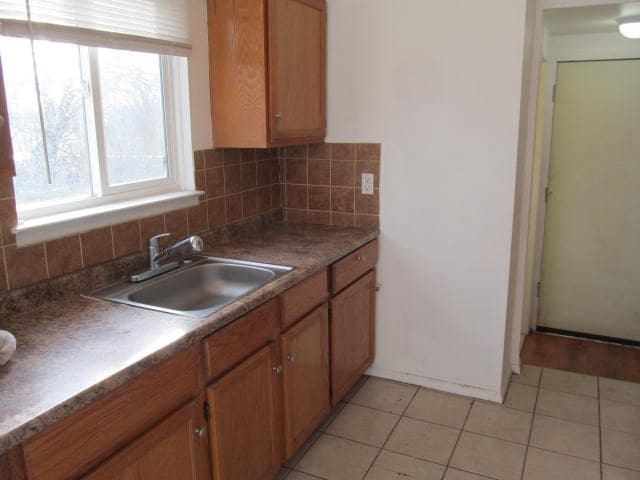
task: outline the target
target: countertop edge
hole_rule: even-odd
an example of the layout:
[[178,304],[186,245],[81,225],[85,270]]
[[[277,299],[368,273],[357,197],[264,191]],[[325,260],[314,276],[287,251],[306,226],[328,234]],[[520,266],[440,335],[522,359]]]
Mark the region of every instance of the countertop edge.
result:
[[[0,434],[0,456],[56,423],[78,411],[154,366],[199,342],[205,337],[221,329],[255,308],[280,294],[360,247],[376,239],[379,235],[378,231],[364,232],[362,236],[334,254],[326,257],[309,268],[295,268],[267,287],[263,287],[240,299],[211,315],[211,317],[222,316],[194,329],[171,343],[149,354],[126,367],[114,372],[108,377],[98,382],[75,395],[69,397],[55,406],[27,420],[22,424],[7,433]],[[85,298],[86,300],[99,302],[103,300]],[[126,308],[139,308],[131,305]],[[55,419],[46,418],[55,416]]]

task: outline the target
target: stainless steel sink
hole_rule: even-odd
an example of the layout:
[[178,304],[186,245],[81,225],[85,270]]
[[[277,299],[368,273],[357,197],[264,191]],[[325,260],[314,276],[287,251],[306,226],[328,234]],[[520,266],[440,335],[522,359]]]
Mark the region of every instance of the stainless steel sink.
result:
[[135,283],[125,280],[93,291],[87,296],[155,310],[200,318],[204,318],[234,301],[262,287],[290,271],[292,267],[212,257],[195,257],[190,261],[175,270],[144,282]]

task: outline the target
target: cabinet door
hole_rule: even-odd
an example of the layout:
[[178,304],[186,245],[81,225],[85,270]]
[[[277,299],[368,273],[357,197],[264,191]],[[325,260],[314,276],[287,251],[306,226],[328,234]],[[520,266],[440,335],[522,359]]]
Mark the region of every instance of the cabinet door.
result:
[[337,404],[350,390],[373,361],[374,353],[375,282],[375,272],[371,271],[360,279],[352,284],[331,300],[331,320],[330,324],[331,348],[331,379],[332,405]]
[[330,409],[329,387],[328,322],[328,307],[325,303],[309,314],[282,335],[282,350],[284,374],[285,449],[287,458],[292,456],[327,415]]
[[262,349],[207,388],[207,398],[210,406],[211,454],[215,480],[260,480],[274,477],[279,470],[283,460],[282,449],[282,419],[281,378],[282,370],[276,345],[272,343]]
[[269,0],[268,30],[269,40],[269,71],[270,139],[272,144],[284,144],[290,139],[297,139],[307,143],[324,138],[326,127],[325,98],[326,64],[326,5],[324,0]]
[[122,480],[164,480],[183,479],[204,480],[209,477],[207,451],[206,428],[201,402],[192,401],[172,414],[139,438],[109,459],[83,478],[87,480],[117,479]]

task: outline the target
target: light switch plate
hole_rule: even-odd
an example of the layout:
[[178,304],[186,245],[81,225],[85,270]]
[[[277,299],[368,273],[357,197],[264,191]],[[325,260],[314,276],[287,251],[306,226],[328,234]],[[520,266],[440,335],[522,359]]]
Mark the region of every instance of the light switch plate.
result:
[[373,195],[374,191],[374,174],[368,173],[362,173],[361,186],[361,193],[365,195]]

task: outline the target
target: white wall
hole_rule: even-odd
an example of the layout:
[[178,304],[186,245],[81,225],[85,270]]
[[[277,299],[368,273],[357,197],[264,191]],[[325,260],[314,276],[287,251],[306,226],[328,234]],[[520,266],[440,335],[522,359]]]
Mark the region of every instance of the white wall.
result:
[[208,43],[206,0],[191,0],[192,50],[189,62],[190,106],[193,150],[207,149],[213,147],[212,135],[210,101],[209,78]]
[[328,141],[370,141],[382,143],[380,295],[378,306],[377,352],[372,373],[493,399],[500,398],[505,347],[507,303],[516,175],[526,0],[402,0],[328,0]]

